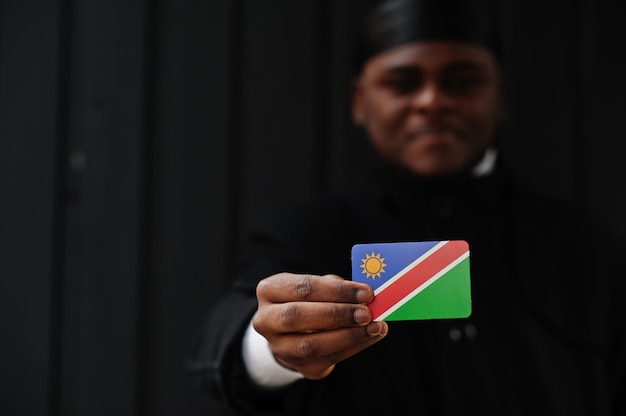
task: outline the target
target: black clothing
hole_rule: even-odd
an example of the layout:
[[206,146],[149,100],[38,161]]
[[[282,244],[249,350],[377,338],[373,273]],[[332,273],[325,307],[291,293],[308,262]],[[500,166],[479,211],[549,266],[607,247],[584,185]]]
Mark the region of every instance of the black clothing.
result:
[[498,25],[498,2],[481,0],[391,0],[387,1],[379,1],[367,10],[363,26],[359,32],[362,36],[357,43],[357,67],[361,67],[364,63],[377,54],[397,46],[418,41],[456,41],[473,43],[487,48],[497,57],[502,56],[501,38]]
[[[200,333],[192,364],[209,391],[246,414],[330,415],[394,415],[411,413],[423,415],[626,415],[626,295],[624,269],[617,264],[623,245],[604,231],[604,227],[576,210],[518,187],[499,167],[495,173],[475,179],[468,175],[441,181],[422,181],[389,172],[347,196],[338,196],[301,206],[258,228],[243,256],[246,265],[238,275],[234,292],[217,305]],[[279,272],[337,274],[350,279],[350,249],[357,243],[438,240],[463,239],[469,242],[472,292],[472,315],[466,319],[390,322],[387,337],[368,349],[338,364],[328,377],[320,381],[301,380],[275,391],[255,387],[248,379],[241,358],[241,338],[257,305],[253,290],[260,279]]]

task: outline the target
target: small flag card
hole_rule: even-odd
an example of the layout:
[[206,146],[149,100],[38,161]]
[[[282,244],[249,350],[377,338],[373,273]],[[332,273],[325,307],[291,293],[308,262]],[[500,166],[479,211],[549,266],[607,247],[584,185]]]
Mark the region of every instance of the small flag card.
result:
[[395,321],[432,319],[465,318],[471,314],[471,299],[469,249],[468,242],[461,240],[359,244],[352,247],[352,280],[369,284],[374,289],[375,299],[369,306],[375,320]]

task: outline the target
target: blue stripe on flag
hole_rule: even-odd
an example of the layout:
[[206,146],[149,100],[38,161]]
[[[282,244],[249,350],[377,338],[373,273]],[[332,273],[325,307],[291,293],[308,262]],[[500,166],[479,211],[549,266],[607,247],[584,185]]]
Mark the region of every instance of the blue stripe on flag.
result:
[[[352,249],[352,257],[353,273],[352,280],[367,283],[375,290],[382,284],[402,270],[407,266],[440,242],[441,241],[427,241],[425,242],[376,243],[372,244],[357,244]],[[381,274],[381,277],[367,278],[360,265],[363,264],[362,259],[366,259],[366,255],[372,256],[372,252],[375,257],[379,254],[385,264],[384,270]]]

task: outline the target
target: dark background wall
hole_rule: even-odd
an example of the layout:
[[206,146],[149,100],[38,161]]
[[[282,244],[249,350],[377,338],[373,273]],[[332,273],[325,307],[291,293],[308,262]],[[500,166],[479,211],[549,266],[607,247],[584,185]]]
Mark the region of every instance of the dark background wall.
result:
[[[304,197],[329,188],[343,188],[364,175],[362,138],[350,124],[347,96],[350,77],[351,32],[362,2],[339,0],[0,0],[0,415],[216,415],[218,407],[205,397],[184,371],[184,360],[195,327],[226,287],[237,241],[252,217],[289,197]],[[506,143],[520,178],[537,189],[591,208],[619,233],[626,235],[624,100],[626,89],[623,49],[625,30],[614,1],[559,0],[538,2],[503,0],[503,25],[511,52],[508,62],[513,116]]]

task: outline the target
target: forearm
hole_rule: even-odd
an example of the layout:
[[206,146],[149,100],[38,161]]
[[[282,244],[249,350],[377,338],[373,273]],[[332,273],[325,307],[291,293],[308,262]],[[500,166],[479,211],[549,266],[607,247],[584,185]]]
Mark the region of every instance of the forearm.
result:
[[225,298],[216,305],[199,328],[193,341],[191,350],[188,359],[187,368],[209,395],[215,396],[220,400],[229,401],[231,394],[230,382],[235,365],[235,361],[240,358],[241,342],[248,323],[256,307],[256,299],[239,293],[235,293]]

